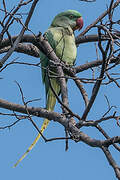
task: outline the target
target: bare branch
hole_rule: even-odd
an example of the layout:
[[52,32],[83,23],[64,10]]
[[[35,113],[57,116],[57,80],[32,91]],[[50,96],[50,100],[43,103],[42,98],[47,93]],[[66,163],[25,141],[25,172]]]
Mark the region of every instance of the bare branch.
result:
[[[34,11],[36,5],[38,1],[39,0],[34,0],[31,7],[28,15],[26,19],[25,24],[21,31],[19,35],[15,41],[13,45],[8,52],[0,61],[1,66],[3,66],[3,65],[6,61],[11,55],[15,49],[17,45],[18,45],[21,40],[22,37],[28,26],[30,20]],[[19,8],[19,6],[24,5],[20,3],[21,4],[17,7]]]
[[117,0],[113,5],[111,9],[111,7],[109,8],[103,13],[91,24],[81,33],[79,33],[81,34],[76,37],[79,38],[79,37],[84,35],[94,26],[104,18],[110,11],[114,9],[120,4],[120,0]]
[[32,118],[27,107],[27,104],[24,100],[24,96],[21,88],[18,82],[16,81],[15,81],[18,86],[22,97],[22,101],[25,107],[26,111],[28,115],[28,118],[32,124],[37,130],[43,139],[46,141],[46,139],[41,132],[35,123],[32,119]]
[[109,163],[113,168],[115,172],[117,178],[120,179],[120,169],[118,165],[117,165],[110,152],[107,147],[104,147],[103,145],[102,149]]

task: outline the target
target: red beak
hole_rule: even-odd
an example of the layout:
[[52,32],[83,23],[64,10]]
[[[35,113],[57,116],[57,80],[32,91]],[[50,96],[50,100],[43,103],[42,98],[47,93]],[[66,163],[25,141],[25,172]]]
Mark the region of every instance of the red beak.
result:
[[81,17],[76,20],[76,25],[73,29],[73,31],[77,30],[78,28],[78,30],[82,29],[83,25],[83,18]]
[[81,17],[76,20],[76,25],[77,25],[79,30],[82,29],[83,25],[83,18]]

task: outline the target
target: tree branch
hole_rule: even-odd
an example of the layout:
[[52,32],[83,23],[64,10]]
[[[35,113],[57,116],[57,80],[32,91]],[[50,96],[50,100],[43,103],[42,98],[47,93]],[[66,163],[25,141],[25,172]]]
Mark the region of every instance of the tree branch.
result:
[[79,37],[84,35],[94,26],[104,18],[110,11],[114,9],[120,4],[120,0],[118,0],[112,5],[114,6],[110,7],[96,19],[93,23],[88,26],[87,27],[82,33],[79,33],[81,34],[77,36],[76,39],[79,39]]
[[36,5],[39,0],[34,0],[30,9],[29,13],[27,17],[24,25],[19,35],[13,44],[13,45],[9,50],[7,54],[0,60],[0,66],[4,66],[3,65],[6,61],[11,55],[14,51],[17,46],[21,40],[22,37],[28,26],[30,20],[32,16]]

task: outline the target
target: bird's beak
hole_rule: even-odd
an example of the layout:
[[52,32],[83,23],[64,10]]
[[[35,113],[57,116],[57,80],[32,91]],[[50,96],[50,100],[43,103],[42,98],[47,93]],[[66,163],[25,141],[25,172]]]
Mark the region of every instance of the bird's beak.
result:
[[81,17],[76,20],[76,25],[73,29],[73,31],[82,29],[83,25],[83,18]]

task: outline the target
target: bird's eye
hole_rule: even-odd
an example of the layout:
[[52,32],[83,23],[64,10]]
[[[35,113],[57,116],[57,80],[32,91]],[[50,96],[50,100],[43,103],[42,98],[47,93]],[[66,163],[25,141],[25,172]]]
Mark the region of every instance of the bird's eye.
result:
[[70,15],[69,18],[72,19],[73,17],[73,15]]

